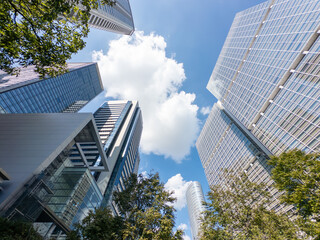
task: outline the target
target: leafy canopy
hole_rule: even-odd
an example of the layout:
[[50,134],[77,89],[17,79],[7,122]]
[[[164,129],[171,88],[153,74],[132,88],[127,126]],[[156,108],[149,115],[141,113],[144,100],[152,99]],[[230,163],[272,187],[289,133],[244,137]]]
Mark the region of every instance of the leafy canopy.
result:
[[122,239],[122,232],[124,222],[122,218],[117,216],[113,216],[109,208],[102,209],[96,209],[95,212],[90,211],[88,215],[83,219],[81,223],[76,224],[75,230],[68,234],[68,240],[80,240],[82,235],[84,240],[92,240],[96,239],[111,240]]
[[231,174],[227,174],[226,181],[223,186],[212,186],[208,194],[208,202],[206,203],[207,209],[203,214],[201,230],[202,233],[201,240],[211,240],[218,239],[224,240],[233,239],[240,240],[281,239],[298,239],[297,232],[298,231],[293,222],[292,223],[286,215],[278,215],[273,211],[266,209],[269,202],[269,196],[264,185],[259,185],[250,181],[244,173],[239,177],[235,176]]
[[[66,61],[71,58],[72,54],[77,52],[85,47],[84,37],[87,37],[89,31],[88,24],[91,9],[95,9],[99,6],[96,0],[1,0],[0,5],[0,69],[10,74],[19,74],[19,67],[26,67],[30,65],[35,65],[35,70],[42,78],[46,75],[54,76],[67,71],[66,65]],[[113,5],[115,0],[101,0],[102,4]]]
[[182,231],[178,230],[174,232],[175,222],[175,218],[174,214],[175,210],[172,204],[175,200],[170,192],[165,191],[164,185],[160,180],[158,174],[151,174],[146,177],[140,176],[133,174],[125,183],[126,188],[123,192],[114,192],[113,200],[117,206],[119,211],[119,216],[113,216],[109,209],[97,209],[95,213],[91,212],[80,224],[76,225],[76,230],[69,235],[69,240],[80,239],[80,236],[87,240],[100,239],[119,239],[134,240],[138,239],[143,240],[151,239],[164,240],[177,240],[182,239]]
[[278,156],[271,157],[269,164],[273,166],[272,177],[275,182],[275,187],[284,192],[281,199],[284,203],[292,204],[297,208],[297,214],[302,217],[299,220],[301,226],[304,231],[310,234],[317,239],[320,239],[320,153],[315,153],[307,154],[300,150],[290,150],[292,151],[285,152]]
[[22,222],[16,221],[8,221],[10,220],[4,218],[0,218],[0,239],[3,240],[41,240],[43,239],[34,229],[31,223]]

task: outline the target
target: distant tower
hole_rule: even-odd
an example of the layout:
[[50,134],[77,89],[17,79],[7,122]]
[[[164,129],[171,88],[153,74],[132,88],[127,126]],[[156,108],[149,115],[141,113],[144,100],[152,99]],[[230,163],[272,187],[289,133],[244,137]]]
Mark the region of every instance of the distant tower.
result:
[[201,219],[200,221],[201,216],[201,212],[205,211],[205,208],[203,204],[204,200],[204,197],[202,188],[199,182],[195,181],[190,184],[187,190],[186,195],[188,210],[192,236],[194,240],[200,239],[198,235],[200,231],[201,223]]
[[91,26],[103,30],[105,30],[122,34],[131,35],[134,31],[134,26],[132,14],[130,5],[128,0],[116,0],[114,6],[102,5],[101,0],[97,0],[98,4],[98,9],[91,10],[91,15],[89,21],[89,26]]
[[[92,99],[104,90],[97,64],[95,63],[68,63],[68,68],[69,72],[55,77],[49,77],[44,79],[40,79],[38,74],[34,72],[34,66],[30,66],[26,68],[22,68],[19,76],[18,77],[10,75],[0,70],[0,113],[58,113],[68,109],[67,112],[75,112],[82,107],[80,103],[84,104]],[[75,106],[75,103],[78,103],[78,108],[73,107],[73,111],[71,111],[71,106]]]

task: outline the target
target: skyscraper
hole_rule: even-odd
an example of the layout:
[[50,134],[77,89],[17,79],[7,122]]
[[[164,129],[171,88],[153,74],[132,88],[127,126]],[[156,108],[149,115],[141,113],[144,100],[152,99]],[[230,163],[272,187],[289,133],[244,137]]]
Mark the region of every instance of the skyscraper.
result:
[[113,101],[104,103],[94,114],[88,113],[12,114],[0,114],[0,150],[2,159],[10,159],[10,161],[1,160],[0,177],[0,215],[12,219],[22,219],[32,222],[41,234],[47,238],[63,236],[72,229],[74,224],[83,219],[90,210],[109,205],[116,214],[116,207],[111,200],[113,191],[121,191],[125,188],[123,184],[133,171],[137,173],[139,162],[139,146],[142,129],[142,120],[141,111],[137,101]]
[[93,143],[101,157],[102,166],[98,171],[109,171],[106,157],[91,113],[47,113],[45,114],[0,114],[0,132],[1,174],[5,176],[0,184],[0,214],[8,219],[29,221],[33,223],[36,229],[47,239],[61,236],[72,229],[73,224],[84,218],[89,211],[100,206],[103,197],[92,174],[95,169],[86,166],[84,160],[81,164],[74,164],[70,159],[71,147],[88,142]]
[[[110,171],[106,172],[96,172],[94,176],[101,191],[104,197],[103,205],[111,204],[110,199],[114,190],[120,191],[124,189],[124,181],[129,177],[131,173],[137,173],[140,160],[139,151],[139,146],[142,130],[142,116],[138,101],[130,101],[124,100],[122,101],[109,101],[102,104],[94,114],[95,121],[104,150],[108,159],[108,166]],[[84,159],[88,166],[98,168],[102,164],[99,158],[99,154],[96,148],[88,142],[79,145],[79,147],[73,146],[70,158],[74,163],[82,165],[84,162],[80,159]],[[82,148],[82,153],[78,149]]]
[[186,192],[186,196],[188,209],[189,218],[191,227],[192,239],[195,240],[200,239],[199,234],[200,232],[202,212],[205,211],[205,206],[203,205],[204,199],[202,188],[200,183],[196,181],[193,181],[188,187]]
[[32,66],[26,68],[22,68],[19,76],[18,77],[7,74],[0,70],[0,113],[40,113],[61,112],[77,102],[82,101],[89,101],[103,91],[103,87],[98,67],[96,63],[69,63],[68,66],[69,72],[55,77],[48,78],[41,80],[38,75],[34,70]]
[[98,9],[91,10],[91,15],[89,21],[89,26],[91,26],[100,29],[118,33],[122,34],[131,35],[134,31],[134,24],[130,5],[129,0],[116,0],[114,6],[102,5],[102,0],[97,0],[98,4]]
[[70,160],[76,165],[83,166],[83,161],[91,170],[96,171],[93,175],[103,196],[102,206],[109,205],[116,214],[116,207],[112,201],[112,193],[115,191],[121,191],[125,188],[124,183],[127,178],[133,173],[137,173],[140,160],[139,151],[139,147],[142,130],[142,116],[138,101],[132,101],[122,100],[120,101],[109,101],[104,103],[98,108],[94,114],[95,123],[107,158],[108,166],[109,171],[100,171],[99,168],[103,168],[103,163],[101,162],[100,155],[94,142],[86,142],[75,145],[71,148]]
[[[207,87],[219,101],[213,108],[197,142],[197,147],[209,184],[215,184],[223,181],[221,168],[230,168],[237,172],[248,172],[251,179],[257,182],[264,182],[271,186],[270,169],[266,163],[268,155],[281,153],[289,149],[298,148],[308,152],[319,151],[320,143],[320,97],[318,72],[320,71],[319,61],[320,31],[320,1],[313,0],[309,1],[295,0],[291,1],[271,0],[241,12],[236,15],[215,67],[208,83]],[[271,208],[278,210],[282,208],[275,200]],[[275,199],[279,198],[279,193],[271,190]]]
[[133,173],[137,173],[140,160],[139,149],[139,145],[142,132],[142,117],[140,108],[137,101],[110,101],[105,103],[95,112],[94,117],[96,121],[98,130],[108,158],[108,164],[111,170],[110,172],[102,172],[95,176],[99,187],[103,193],[104,198],[103,205],[109,204],[112,208],[114,212],[117,212],[116,207],[111,200],[113,191],[121,191],[125,188],[124,181]]

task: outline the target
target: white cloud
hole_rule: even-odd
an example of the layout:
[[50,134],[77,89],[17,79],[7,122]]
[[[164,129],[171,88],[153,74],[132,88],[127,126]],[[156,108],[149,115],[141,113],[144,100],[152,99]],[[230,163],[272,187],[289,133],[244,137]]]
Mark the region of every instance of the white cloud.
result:
[[196,139],[199,128],[199,121],[196,115],[199,107],[193,103],[196,97],[194,93],[187,93],[179,90],[183,82],[186,78],[184,71],[183,64],[178,62],[172,58],[166,57],[166,43],[164,37],[154,34],[146,35],[142,32],[136,32],[132,37],[124,36],[117,40],[114,40],[109,43],[109,51],[105,54],[101,51],[93,52],[93,60],[98,62],[101,75],[104,86],[107,92],[107,96],[119,99],[138,100],[142,110],[143,122],[143,133],[141,141],[141,148],[142,152],[147,154],[152,153],[172,158],[177,162],[181,162],[183,158],[189,154],[190,150]]
[[187,224],[183,223],[182,223],[178,226],[178,230],[179,229],[184,231],[188,229],[188,228]]
[[208,106],[206,107],[202,107],[200,111],[203,115],[207,115],[211,112],[211,108],[213,107]]
[[184,231],[184,235],[182,236],[183,238],[183,240],[191,240],[191,239],[187,234],[186,236],[185,232],[188,228],[187,224],[183,223],[182,223],[177,227],[177,229]]
[[164,184],[166,190],[175,192],[173,193],[173,197],[177,198],[176,202],[172,205],[178,210],[180,210],[186,206],[186,191],[191,181],[187,182],[183,180],[183,178],[180,173],[170,178],[165,185]]
[[183,240],[191,240],[191,238],[187,235],[183,235]]
[[143,171],[142,173],[141,171],[141,174],[143,178],[147,178],[148,176],[148,175],[147,171]]

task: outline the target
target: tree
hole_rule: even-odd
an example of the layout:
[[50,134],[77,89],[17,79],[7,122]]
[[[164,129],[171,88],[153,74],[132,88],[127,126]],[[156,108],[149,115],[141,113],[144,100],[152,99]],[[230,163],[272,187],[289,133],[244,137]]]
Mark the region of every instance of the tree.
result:
[[278,215],[273,211],[267,210],[267,206],[269,202],[269,196],[264,185],[259,185],[250,181],[244,173],[239,178],[229,173],[224,186],[213,186],[208,194],[209,201],[206,203],[207,209],[204,213],[201,230],[202,234],[201,239],[204,240],[221,239],[225,240],[232,239],[246,240],[275,239],[298,239],[296,226],[289,219],[286,215]]
[[72,232],[68,235],[68,240],[76,240],[81,239],[80,236],[81,236],[86,240],[95,239],[112,240],[117,239],[121,239],[122,235],[121,230],[124,228],[123,223],[124,223],[122,218],[117,216],[113,216],[109,208],[104,208],[102,209],[98,209],[94,212],[89,212],[88,216],[85,217],[81,223],[76,224],[75,228],[76,230]]
[[3,240],[41,240],[43,239],[34,229],[31,223],[15,221],[8,221],[10,220],[4,218],[0,218],[0,239]]
[[[26,67],[30,65],[35,65],[35,70],[42,78],[46,75],[55,76],[58,74],[66,72],[66,61],[71,58],[72,54],[77,52],[85,47],[84,37],[87,37],[89,31],[88,24],[91,9],[95,9],[99,6],[96,0],[1,0],[0,5],[0,69],[10,74],[19,74],[19,67]],[[114,0],[102,0],[102,4],[113,5]]]
[[300,217],[299,222],[303,230],[317,239],[320,239],[320,160],[320,153],[315,153],[307,154],[300,150],[293,150],[283,153],[278,156],[271,157],[269,164],[273,167],[272,174],[272,178],[275,182],[275,187],[284,193],[281,198],[282,202],[289,204],[293,204],[297,208],[297,213]]
[[145,240],[149,239],[168,240],[175,240],[182,239],[182,231],[178,230],[174,232],[175,220],[174,214],[175,210],[172,204],[175,200],[170,192],[164,191],[164,185],[160,180],[158,174],[150,174],[148,177],[138,176],[134,174],[124,183],[126,187],[124,191],[114,193],[113,200],[116,204],[120,212],[120,216],[112,216],[110,209],[97,209],[95,213],[91,212],[81,223],[76,226],[76,230],[69,235],[69,240],[80,239],[80,236],[87,240],[100,239],[127,239],[138,239]]

